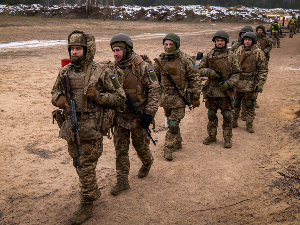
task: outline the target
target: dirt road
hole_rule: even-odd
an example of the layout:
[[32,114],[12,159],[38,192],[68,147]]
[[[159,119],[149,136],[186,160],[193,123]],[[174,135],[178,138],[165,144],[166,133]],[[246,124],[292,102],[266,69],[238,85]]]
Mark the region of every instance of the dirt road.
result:
[[[130,150],[131,171],[129,177],[131,188],[115,198],[109,194],[110,188],[116,183],[115,164],[115,154],[112,141],[104,137],[104,151],[98,163],[97,170],[98,183],[102,193],[101,198],[95,202],[94,215],[84,224],[256,224],[298,224],[300,219],[299,204],[300,189],[299,145],[300,131],[298,127],[300,123],[299,86],[300,34],[296,34],[293,39],[285,38],[281,39],[281,48],[272,49],[267,82],[258,98],[260,108],[256,110],[257,115],[254,124],[255,133],[249,134],[245,128],[245,122],[239,120],[239,127],[233,130],[233,146],[230,150],[223,148],[221,114],[219,113],[218,141],[208,146],[203,145],[202,141],[206,137],[207,115],[203,102],[200,107],[188,112],[180,125],[183,138],[183,148],[174,154],[174,161],[168,162],[161,157],[165,134],[163,109],[159,108],[156,118],[156,131],[152,136],[158,140],[156,147],[151,144],[151,148],[155,161],[147,178],[139,179],[137,175],[141,163],[131,145]],[[55,108],[51,103],[51,90],[60,67],[60,59],[68,57],[65,44],[59,44],[42,47],[20,47],[12,49],[0,47],[0,90],[0,131],[1,137],[0,160],[0,224],[68,224],[67,217],[76,209],[79,202],[78,178],[67,151],[67,146],[64,140],[58,139],[58,125],[52,123],[51,113]],[[121,32],[129,34],[134,42],[134,50],[138,53],[146,53],[151,58],[157,57],[163,50],[162,40],[165,33],[172,32],[181,34],[181,50],[193,56],[199,51],[206,53],[213,47],[212,36],[219,28],[229,31],[230,41],[236,40],[240,29],[246,24],[162,23],[90,20],[76,20],[8,17],[0,16],[0,46],[12,42],[38,40],[65,40],[73,29],[82,29],[95,35],[97,47],[96,61],[113,60],[109,44],[110,38],[115,34]],[[247,24],[255,28],[256,24]]]

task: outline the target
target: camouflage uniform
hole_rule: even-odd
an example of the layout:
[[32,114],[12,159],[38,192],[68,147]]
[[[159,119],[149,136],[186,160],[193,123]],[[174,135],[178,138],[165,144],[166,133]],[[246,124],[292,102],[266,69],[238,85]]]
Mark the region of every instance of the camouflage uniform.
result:
[[[168,160],[172,160],[173,158],[172,154],[176,149],[181,148],[182,137],[181,136],[179,124],[182,119],[184,118],[186,105],[184,101],[174,89],[170,82],[169,82],[165,76],[162,76],[162,71],[156,63],[154,68],[161,86],[162,92],[160,100],[159,105],[164,108],[165,115],[168,121],[169,129],[166,134],[165,138],[164,151],[164,157]],[[200,88],[201,82],[198,70],[190,56],[183,52],[179,50],[180,44],[180,38],[175,34],[171,33],[166,36],[172,35],[176,38],[176,42],[177,48],[176,53],[169,57],[164,53],[160,54],[158,60],[162,66],[170,75],[179,87],[180,91],[183,92],[186,90],[186,96],[188,101],[192,103],[192,100],[199,100],[200,96]],[[164,39],[163,44],[164,41],[170,39]]]
[[300,25],[300,16],[298,16],[297,23],[297,33],[299,33]]
[[[70,43],[79,43],[83,42],[86,50],[86,57],[81,62],[79,66],[76,66],[72,63],[67,65],[60,70],[57,78],[51,92],[52,96],[52,104],[57,107],[57,101],[60,96],[65,95],[65,91],[61,82],[60,76],[66,73],[69,75],[70,83],[70,97],[75,103],[76,113],[79,125],[80,145],[81,148],[80,163],[83,168],[78,169],[76,162],[76,152],[74,143],[74,139],[69,118],[65,109],[64,114],[67,118],[59,124],[60,128],[59,137],[65,139],[68,143],[68,152],[73,159],[73,163],[79,177],[80,185],[80,194],[81,204],[78,211],[70,218],[70,222],[80,223],[92,214],[92,202],[98,199],[101,194],[98,188],[96,173],[95,169],[97,164],[98,158],[102,155],[103,147],[102,141],[105,128],[102,123],[105,113],[106,107],[118,107],[124,104],[125,98],[124,92],[117,80],[113,82],[114,73],[108,68],[104,64],[100,64],[93,61],[96,49],[95,40],[93,36],[80,31],[75,30],[68,36],[69,48],[70,53]],[[88,97],[85,102],[82,116],[81,117],[83,95],[85,95],[89,86],[96,87],[96,96],[94,101]],[[91,71],[89,75],[89,80],[84,87],[84,82],[87,71],[91,65]],[[88,215],[83,215],[81,209],[88,206]],[[86,45],[84,40],[86,40]]]
[[[153,158],[149,147],[150,139],[145,129],[141,127],[140,122],[135,116],[132,110],[128,106],[124,105],[124,108],[116,116],[116,121],[114,131],[114,142],[116,154],[117,185],[111,189],[111,194],[116,195],[129,188],[128,177],[130,169],[130,165],[128,153],[130,141],[130,136],[131,134],[132,143],[136,151],[139,158],[143,164],[138,175],[141,178],[147,175],[153,162]],[[123,83],[123,88],[126,93],[130,95],[133,100],[140,111],[145,113],[154,117],[158,109],[158,104],[160,92],[160,87],[152,67],[143,57],[131,51],[127,53],[126,59],[119,62],[115,60],[115,64],[124,72]],[[122,34],[118,34],[114,36],[120,35],[130,39],[128,35]],[[111,45],[118,42],[113,42],[114,38],[113,36],[111,43]]]
[[293,16],[289,22],[287,26],[289,30],[289,38],[293,38],[293,36],[296,32],[296,25],[297,21],[296,23],[296,18]]
[[[208,117],[209,121],[207,127],[207,131],[209,135],[203,142],[205,144],[209,144],[216,141],[217,130],[218,124],[218,118],[216,114],[218,109],[220,109],[223,116],[223,137],[225,141],[224,147],[231,147],[232,130],[231,119],[231,104],[229,100],[221,90],[220,87],[220,82],[218,78],[211,78],[210,74],[214,69],[214,68],[209,61],[210,58],[214,58],[218,68],[222,73],[226,82],[229,84],[229,88],[233,88],[239,78],[239,74],[241,70],[237,57],[234,53],[227,48],[220,49],[215,47],[204,56],[199,65],[200,72],[201,76],[207,76],[208,78],[203,88],[203,97],[205,100],[205,105],[208,110]],[[219,37],[228,39],[228,34],[224,31],[217,31],[227,34]],[[212,40],[215,41],[214,39],[219,36],[217,32]]]
[[[237,120],[239,115],[240,109],[241,100],[245,97],[245,107],[247,131],[253,134],[254,106],[254,101],[257,97],[257,93],[253,88],[258,84],[265,84],[267,77],[268,67],[264,52],[255,44],[256,40],[252,39],[254,43],[250,49],[245,49],[243,45],[239,47],[236,53],[240,62],[243,53],[246,53],[246,56],[244,60],[241,65],[242,71],[240,78],[234,89],[235,90],[234,109],[232,112],[233,120],[233,128],[237,127]],[[251,32],[247,32],[244,37],[250,33],[252,33],[251,36],[256,38],[255,34]]]
[[258,29],[262,29],[263,31],[263,32],[260,36],[257,32],[256,34],[258,39],[257,40],[257,44],[265,54],[267,61],[269,61],[270,55],[270,53],[272,49],[272,42],[266,34],[265,29],[266,28],[262,25],[260,25],[256,28],[256,32]]
[[280,34],[282,34],[282,33],[281,29],[280,24],[279,24],[277,19],[275,19],[271,26],[271,31],[273,43],[273,48],[275,48],[276,47],[276,43],[277,43],[277,48],[280,48]]

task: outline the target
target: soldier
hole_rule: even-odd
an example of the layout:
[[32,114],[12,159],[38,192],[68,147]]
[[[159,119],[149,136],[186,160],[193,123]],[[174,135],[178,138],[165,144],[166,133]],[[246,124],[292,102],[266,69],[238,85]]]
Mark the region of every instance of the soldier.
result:
[[[203,142],[203,144],[208,145],[216,141],[218,123],[217,110],[220,109],[223,116],[223,137],[225,142],[224,145],[225,148],[231,148],[232,146],[231,140],[232,136],[231,111],[231,99],[225,96],[224,92],[232,88],[238,80],[241,69],[236,55],[226,47],[229,40],[229,36],[227,32],[223,30],[219,30],[213,35],[212,41],[215,42],[215,47],[203,57],[199,66],[201,76],[207,76],[208,79],[203,88],[203,96],[205,100],[205,105],[208,110],[208,117],[209,121],[207,127],[208,137]],[[219,82],[220,77],[216,70],[217,69],[223,74],[225,82]],[[216,64],[218,68],[216,68],[212,65],[210,60],[215,60]]]
[[281,28],[279,22],[278,24],[278,19],[274,19],[274,23],[272,23],[271,27],[271,31],[273,43],[273,48],[275,48],[277,42],[277,48],[280,48],[280,36],[278,35],[282,34]]
[[266,34],[265,27],[262,25],[258,25],[256,29],[257,40],[257,44],[265,54],[267,61],[269,61],[270,56],[270,52],[272,49],[272,43],[268,36]]
[[262,92],[263,88],[267,78],[268,68],[264,52],[256,45],[257,41],[257,37],[255,33],[251,32],[247,32],[243,37],[243,41],[244,45],[240,46],[236,52],[240,62],[242,70],[239,80],[235,87],[234,111],[232,112],[233,118],[232,124],[233,128],[239,127],[237,121],[239,115],[240,109],[240,104],[242,99],[245,98],[246,117],[246,121],[247,131],[250,133],[254,133],[253,125],[254,115],[254,102],[256,98],[256,92]]
[[293,15],[287,26],[289,30],[289,38],[293,38],[293,36],[296,32],[296,19],[295,15]]
[[[192,103],[194,107],[199,107],[200,103],[199,99],[200,97],[200,88],[201,82],[198,70],[194,63],[193,59],[188,55],[180,50],[180,40],[179,36],[173,33],[169,33],[163,38],[164,52],[160,54],[158,60],[165,71],[167,71],[178,86],[181,92],[184,93],[187,100]],[[182,148],[182,139],[179,125],[181,120],[184,118],[185,114],[186,103],[184,101],[179,95],[165,76],[162,76],[161,68],[156,63],[154,68],[161,86],[162,92],[160,100],[160,106],[164,108],[165,116],[167,117],[169,128],[165,136],[164,153],[164,158],[170,161],[174,159],[172,153],[177,149]]]
[[300,16],[298,16],[297,23],[297,33],[299,33],[300,25]]
[[116,154],[117,183],[111,190],[111,195],[117,195],[130,188],[128,178],[130,167],[129,157],[128,154],[131,134],[132,143],[136,151],[139,158],[143,164],[138,173],[138,178],[143,178],[147,176],[150,170],[153,160],[149,145],[150,144],[150,140],[146,131],[145,128],[148,128],[158,109],[158,104],[160,92],[160,87],[152,67],[141,55],[136,54],[133,50],[133,43],[130,37],[123,33],[118,33],[112,37],[110,43],[115,59],[115,64],[123,70],[124,74],[123,83],[123,87],[126,93],[130,95],[138,108],[143,114],[143,115],[140,121],[136,118],[133,112],[129,107],[125,105],[122,111],[116,114],[116,122],[114,132],[114,142]]
[[246,26],[242,28],[239,34],[238,41],[233,44],[230,49],[230,50],[234,52],[236,51],[238,47],[242,45],[242,41],[243,35],[247,32],[253,32],[253,30],[251,26]]
[[[113,72],[104,65],[93,61],[96,49],[95,41],[95,37],[82,31],[74,30],[68,37],[68,47],[71,63],[61,69],[51,92],[52,96],[52,104],[60,109],[64,109],[65,120],[58,120],[64,117],[59,113],[57,118],[60,128],[59,137],[65,139],[68,144],[68,151],[73,160],[73,164],[79,177],[80,185],[80,198],[81,202],[77,211],[69,217],[69,221],[76,224],[80,224],[92,215],[93,201],[97,200],[101,194],[98,188],[96,173],[95,169],[97,164],[98,159],[101,155],[103,150],[103,134],[102,130],[105,129],[101,124],[104,109],[118,107],[124,104],[125,100],[124,92],[120,85]],[[75,102],[76,114],[79,123],[80,133],[79,131],[80,139],[81,154],[79,158],[80,165],[83,168],[78,168],[74,141],[74,137],[71,131],[70,117],[66,115],[67,102],[64,89],[61,80],[59,76],[69,74],[70,86],[70,97]]]

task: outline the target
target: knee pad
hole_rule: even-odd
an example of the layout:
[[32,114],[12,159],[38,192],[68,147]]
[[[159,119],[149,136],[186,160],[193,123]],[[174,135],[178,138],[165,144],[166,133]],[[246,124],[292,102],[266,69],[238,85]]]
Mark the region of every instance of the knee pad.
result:
[[177,121],[170,120],[169,123],[169,132],[172,134],[178,134],[179,130],[179,122]]
[[245,108],[248,109],[252,109],[254,104],[253,105],[254,101],[253,99],[245,99]]
[[228,110],[222,112],[223,116],[223,120],[226,122],[231,122],[232,117],[231,116],[231,112]]
[[208,117],[209,121],[214,121],[216,118],[216,111],[210,110],[209,108],[208,113]]
[[238,98],[234,99],[234,108],[239,108],[240,104],[240,99],[236,99]]

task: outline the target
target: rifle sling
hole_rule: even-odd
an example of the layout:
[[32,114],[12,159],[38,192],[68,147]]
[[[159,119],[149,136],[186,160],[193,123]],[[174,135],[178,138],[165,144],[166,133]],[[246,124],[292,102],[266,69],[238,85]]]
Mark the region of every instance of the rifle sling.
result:
[[[91,62],[88,67],[86,76],[85,77],[84,83],[83,87],[85,87],[87,84],[89,80],[90,75],[92,66],[92,62]],[[84,109],[86,101],[86,93],[85,95],[84,90],[83,88],[82,100],[81,115],[81,122],[83,117],[84,111]]]

